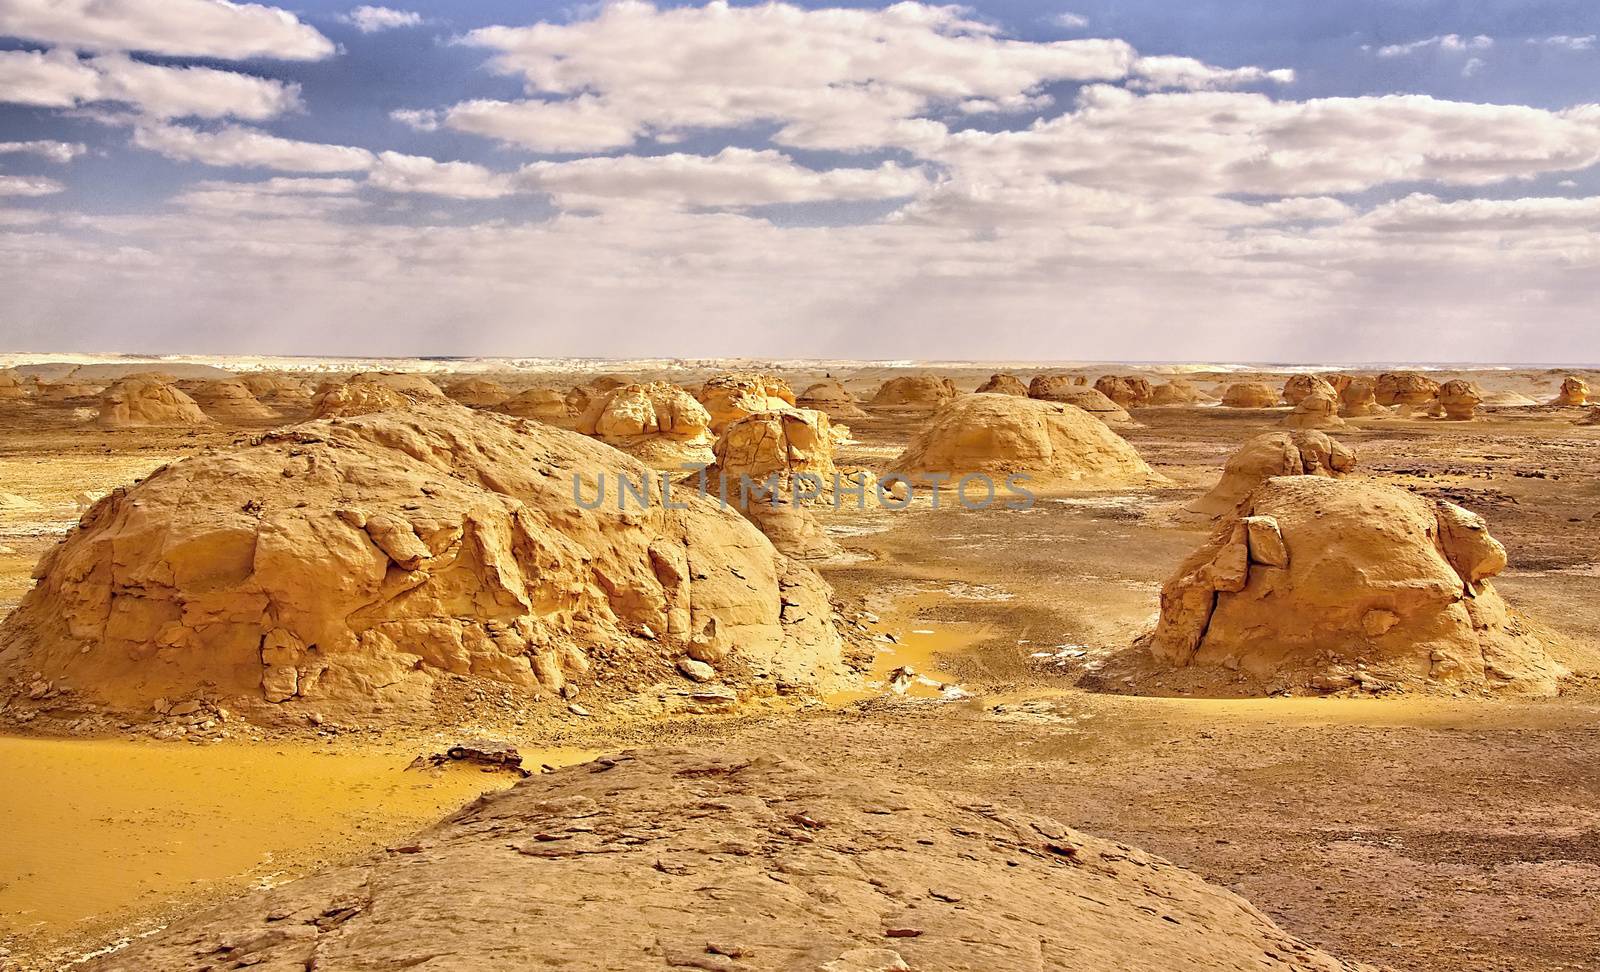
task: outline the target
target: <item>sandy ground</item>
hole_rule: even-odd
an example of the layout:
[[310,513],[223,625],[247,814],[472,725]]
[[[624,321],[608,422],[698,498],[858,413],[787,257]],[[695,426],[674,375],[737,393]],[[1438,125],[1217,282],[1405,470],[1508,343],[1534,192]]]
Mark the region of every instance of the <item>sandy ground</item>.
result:
[[[869,611],[882,649],[868,681],[881,684],[908,662],[923,675],[901,699],[875,684],[782,716],[713,718],[652,724],[561,743],[601,751],[668,739],[806,754],[811,761],[863,775],[921,782],[1049,814],[1088,832],[1137,844],[1241,893],[1290,931],[1344,958],[1421,970],[1543,970],[1593,968],[1600,951],[1600,778],[1595,757],[1600,711],[1600,584],[1600,427],[1575,427],[1576,410],[1512,409],[1469,424],[1373,419],[1335,434],[1360,454],[1359,473],[1461,503],[1485,515],[1513,566],[1496,584],[1515,606],[1566,636],[1574,679],[1563,698],[1538,702],[1427,698],[1254,700],[1126,697],[1076,689],[1086,669],[1154,621],[1157,586],[1205,533],[1172,513],[1210,482],[1238,442],[1275,426],[1279,413],[1172,407],[1136,411],[1141,426],[1124,432],[1173,487],[1140,493],[1045,496],[1032,511],[929,509],[925,500],[906,513],[825,513],[824,519],[847,554],[820,567],[852,618]],[[0,608],[21,596],[32,561],[71,520],[76,493],[102,490],[195,450],[225,443],[249,430],[167,434],[86,432],[65,418],[10,418],[17,433],[0,442],[0,489],[42,502],[46,513],[0,521]],[[194,890],[195,899],[227,893],[258,870],[262,854],[307,865],[346,858],[371,845],[371,835],[332,823],[310,844],[305,833],[265,833],[238,826],[256,860]],[[840,464],[886,467],[921,417],[878,410],[850,424],[858,436]],[[97,919],[50,944],[88,947],[158,913],[133,894],[91,903]],[[1560,377],[1524,371],[1474,374],[1487,387],[1545,397]],[[72,766],[71,758],[0,748],[0,773],[26,764]],[[97,826],[66,816],[26,839],[59,842]],[[418,824],[441,792],[429,791],[416,812],[387,819],[388,833]],[[174,777],[185,778],[198,747],[168,744]],[[870,391],[884,375],[878,368],[845,376],[857,393]],[[394,784],[392,763],[360,782],[369,794]],[[37,939],[10,944],[18,961],[40,953]],[[361,764],[362,750],[338,741],[320,744]],[[122,847],[94,855],[102,868],[125,863]],[[0,802],[9,816],[25,806],[14,790]],[[958,374],[962,387],[976,386],[988,368]],[[797,388],[821,372],[792,376]]]

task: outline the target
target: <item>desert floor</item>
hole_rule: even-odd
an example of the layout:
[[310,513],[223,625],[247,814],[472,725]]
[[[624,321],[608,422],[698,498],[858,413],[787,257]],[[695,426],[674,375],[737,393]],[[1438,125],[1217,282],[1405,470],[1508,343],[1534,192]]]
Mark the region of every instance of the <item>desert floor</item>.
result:
[[[804,755],[809,761],[863,775],[929,784],[1052,815],[1082,830],[1157,852],[1243,895],[1289,931],[1343,958],[1414,970],[1592,969],[1600,954],[1600,480],[1600,426],[1574,426],[1575,410],[1506,409],[1471,423],[1381,418],[1332,433],[1359,453],[1358,473],[1458,502],[1484,515],[1512,561],[1495,585],[1520,610],[1568,638],[1573,679],[1557,700],[1420,697],[1220,699],[1174,688],[1168,697],[1117,695],[1077,687],[1087,671],[1154,621],[1158,586],[1207,531],[1173,514],[1211,483],[1237,443],[1276,426],[1282,412],[1180,407],[1134,410],[1140,426],[1123,432],[1172,486],[1138,493],[1044,495],[1032,511],[931,509],[925,498],[907,512],[827,511],[822,517],[847,554],[816,566],[834,588],[845,620],[881,637],[874,674],[909,662],[935,682],[960,684],[959,697],[926,683],[899,697],[875,685],[779,713],[626,725],[540,727],[512,737],[536,766],[662,741]],[[249,885],[285,879],[400,838],[481,789],[513,781],[470,771],[403,775],[403,766],[441,738],[348,738],[333,732],[299,742],[239,736],[217,745],[1,737],[0,941],[17,967],[49,967]],[[101,432],[68,409],[0,412],[0,489],[40,504],[0,522],[1,612],[23,595],[35,560],[75,518],[79,493],[97,494],[192,452],[248,436],[251,430]],[[922,416],[869,408],[839,462],[885,469]],[[1484,384],[1546,395],[1536,377],[1495,373]],[[868,392],[883,375],[863,370],[848,382]],[[966,390],[983,376],[956,376]]]

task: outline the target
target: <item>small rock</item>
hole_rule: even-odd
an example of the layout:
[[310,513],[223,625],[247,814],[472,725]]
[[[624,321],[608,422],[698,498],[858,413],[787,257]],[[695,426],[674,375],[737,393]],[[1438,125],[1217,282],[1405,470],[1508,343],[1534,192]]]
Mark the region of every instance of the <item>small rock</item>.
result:
[[194,714],[199,711],[201,707],[201,703],[196,700],[189,700],[172,705],[166,713],[170,716],[182,716]]
[[581,705],[576,703],[572,703],[567,706],[569,712],[580,717],[591,717],[591,712]]
[[716,678],[716,671],[710,664],[687,657],[682,657],[677,662],[677,668],[683,675],[696,682],[704,683],[712,681]]

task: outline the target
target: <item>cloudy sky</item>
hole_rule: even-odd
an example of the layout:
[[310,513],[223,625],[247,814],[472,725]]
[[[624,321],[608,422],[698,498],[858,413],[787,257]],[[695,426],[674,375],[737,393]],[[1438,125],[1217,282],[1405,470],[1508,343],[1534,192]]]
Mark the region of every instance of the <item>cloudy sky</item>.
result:
[[1009,0],[973,6],[425,0],[376,7],[306,0],[281,6],[213,0],[0,0],[0,350],[246,353],[1210,360],[1600,362],[1600,5],[1587,0]]

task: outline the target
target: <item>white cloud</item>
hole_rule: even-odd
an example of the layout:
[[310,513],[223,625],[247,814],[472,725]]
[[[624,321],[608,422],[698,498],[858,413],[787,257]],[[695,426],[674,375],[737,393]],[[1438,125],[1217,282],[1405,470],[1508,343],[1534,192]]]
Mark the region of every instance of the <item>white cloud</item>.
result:
[[1471,199],[1444,201],[1429,194],[1412,194],[1402,199],[1379,206],[1360,220],[1363,226],[1387,233],[1427,234],[1481,232],[1501,234],[1509,232],[1548,233],[1553,227],[1562,226],[1590,232],[1600,232],[1600,198],[1533,197],[1510,199]]
[[392,120],[406,125],[418,131],[427,132],[437,131],[440,126],[439,112],[426,109],[398,109],[390,112],[389,116]]
[[308,219],[333,216],[341,212],[360,208],[365,204],[354,196],[361,184],[355,180],[336,178],[294,178],[277,177],[257,182],[203,181],[195,184],[171,201],[189,211],[214,217],[240,216]]
[[1528,38],[1526,44],[1554,47],[1577,52],[1592,50],[1595,46],[1598,36],[1592,34],[1583,36],[1561,35],[1556,35],[1540,38]]
[[1260,208],[1274,219],[1289,222],[1340,221],[1352,218],[1357,212],[1344,202],[1330,197],[1290,197],[1264,204]]
[[340,18],[355,26],[363,33],[373,33],[385,30],[417,26],[423,24],[423,17],[418,13],[379,6],[363,5],[355,8]]
[[66,51],[37,52],[23,51],[0,51],[0,101],[21,104],[51,107],[71,107],[98,96],[101,79],[99,73],[81,63],[75,55]]
[[299,85],[204,67],[171,67],[141,63],[122,54],[109,54],[82,60],[70,51],[56,50],[45,53],[0,51],[0,101],[64,108],[99,102],[124,102],[145,117],[162,119],[189,117],[212,119],[227,117],[260,121],[300,108]]
[[1380,47],[1377,51],[1378,57],[1391,58],[1408,56],[1430,48],[1448,52],[1460,52],[1490,49],[1494,44],[1494,39],[1485,35],[1478,35],[1467,37],[1453,34],[1439,35],[1408,43]]
[[0,154],[25,154],[34,155],[61,164],[69,163],[87,152],[87,146],[82,143],[72,143],[49,140],[0,142]]
[[1049,22],[1057,26],[1067,29],[1079,29],[1086,28],[1090,22],[1088,18],[1080,14],[1072,12],[1063,12],[1048,18]]
[[394,152],[382,152],[368,175],[366,184],[384,191],[398,193],[417,193],[459,199],[492,199],[510,195],[517,191],[511,176],[494,172],[477,164],[457,161],[441,162],[431,158],[407,155]]
[[135,127],[133,145],[179,161],[192,161],[214,166],[264,168],[293,172],[339,172],[364,171],[375,165],[375,157],[365,149],[287,139],[249,128],[227,127],[215,132],[205,132],[181,126],[156,124]]
[[335,49],[331,41],[287,11],[271,6],[215,0],[7,0],[0,4],[0,35],[84,50],[109,51],[140,51],[165,55],[237,59],[264,57],[297,60],[316,60],[332,55]]
[[536,162],[522,169],[524,184],[550,193],[563,208],[586,208],[616,203],[630,206],[645,202],[680,208],[739,208],[786,203],[875,200],[916,195],[931,186],[924,174],[887,162],[875,168],[840,168],[818,171],[796,165],[791,158],[773,150],[758,151],[730,147],[713,156],[685,155],[597,157],[564,162]]
[[1461,73],[1463,77],[1471,77],[1475,75],[1486,66],[1486,62],[1482,58],[1472,57],[1463,66]]
[[64,190],[64,186],[55,180],[36,176],[21,176],[0,174],[0,196],[11,196],[34,197],[55,194]]
[[1176,56],[1139,57],[1133,66],[1133,73],[1138,77],[1130,82],[1130,87],[1145,90],[1174,89],[1197,90],[1213,90],[1234,88],[1261,83],[1289,84],[1295,80],[1294,71],[1289,69],[1266,70],[1258,67],[1230,68],[1215,67],[1193,58]]

